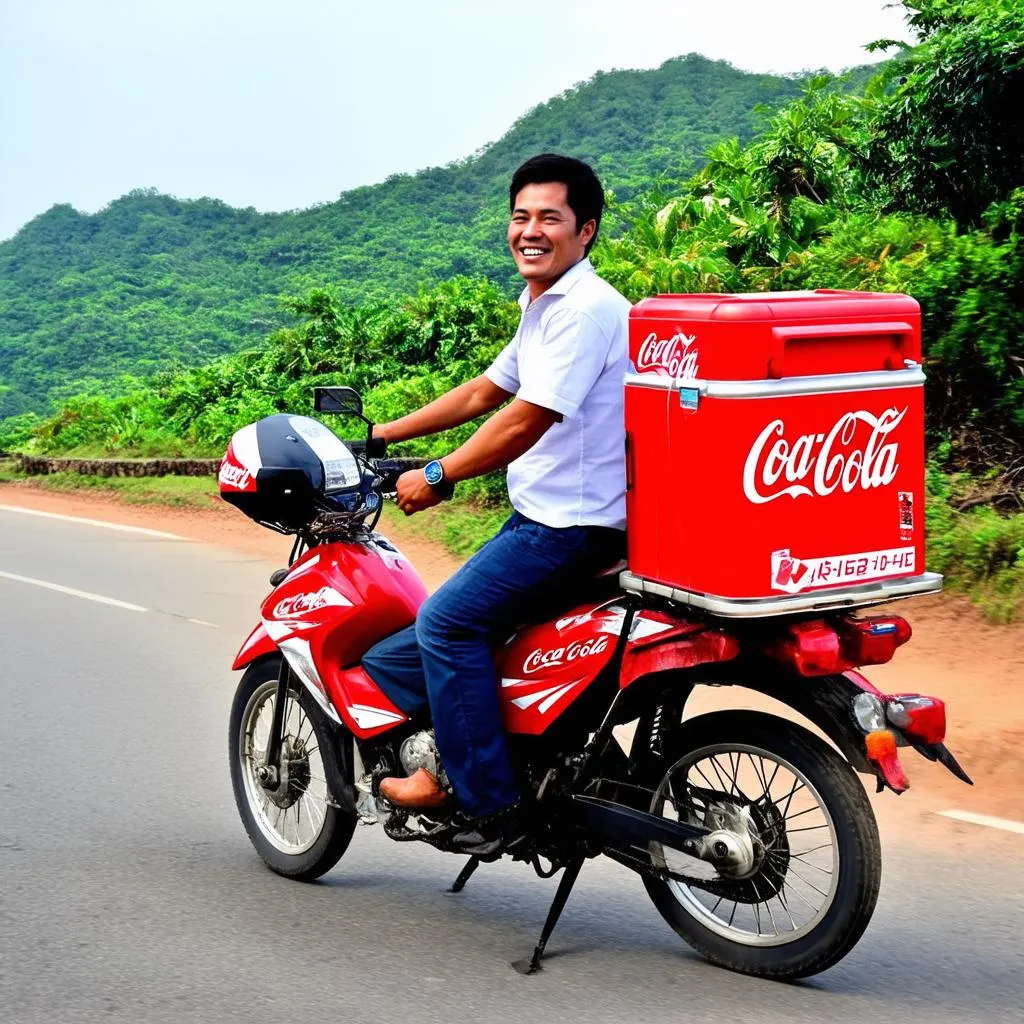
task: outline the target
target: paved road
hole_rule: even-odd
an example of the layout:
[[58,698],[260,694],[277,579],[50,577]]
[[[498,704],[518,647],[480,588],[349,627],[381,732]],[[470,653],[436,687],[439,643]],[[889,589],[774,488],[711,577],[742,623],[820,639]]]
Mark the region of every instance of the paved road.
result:
[[531,950],[554,888],[519,865],[484,866],[458,898],[442,894],[461,863],[430,850],[393,845],[376,829],[360,829],[347,856],[321,883],[304,886],[278,878],[261,867],[235,815],[226,762],[226,725],[233,683],[227,664],[252,618],[271,564],[213,547],[0,511],[0,573],[36,578],[151,609],[141,613],[0,577],[0,1020],[7,1024],[275,1021],[409,1022],[644,1021],[858,1022],[884,1020],[934,1023],[1024,1019],[1024,845],[994,844],[992,855],[926,853],[883,831],[886,871],[879,908],[864,941],[843,964],[809,982],[785,986],[732,975],[704,963],[681,944],[652,909],[636,877],[612,864],[588,863],[552,943],[547,969],[533,978],[520,978],[507,964]]

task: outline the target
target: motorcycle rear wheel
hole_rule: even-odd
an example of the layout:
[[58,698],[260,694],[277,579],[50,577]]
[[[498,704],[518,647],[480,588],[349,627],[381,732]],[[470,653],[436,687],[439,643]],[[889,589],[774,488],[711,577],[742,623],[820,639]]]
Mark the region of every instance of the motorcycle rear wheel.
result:
[[285,715],[285,733],[277,787],[271,791],[262,785],[256,771],[263,763],[276,698],[280,658],[267,658],[249,666],[238,685],[232,705],[229,730],[229,756],[235,803],[251,843],[269,868],[280,875],[300,881],[313,880],[332,868],[346,851],[355,829],[357,816],[339,807],[338,790],[344,778],[338,754],[336,728],[300,684],[289,686]]
[[731,827],[742,821],[754,839],[755,860],[732,872],[651,844],[651,858],[657,866],[708,880],[705,886],[645,876],[645,888],[664,919],[688,944],[714,963],[742,973],[781,980],[811,976],[834,965],[852,949],[868,925],[877,900],[881,871],[881,854],[876,822],[864,789],[852,768],[835,750],[800,725],[756,712],[728,711],[701,716],[683,723],[665,742],[665,770],[649,810],[707,826],[709,814],[731,817]]

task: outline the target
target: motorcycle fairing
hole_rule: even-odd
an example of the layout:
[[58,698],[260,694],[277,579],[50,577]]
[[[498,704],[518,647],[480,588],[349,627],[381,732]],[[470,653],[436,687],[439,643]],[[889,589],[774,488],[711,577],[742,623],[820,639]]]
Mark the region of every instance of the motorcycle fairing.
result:
[[[500,681],[504,725],[509,734],[541,735],[592,685],[614,656],[626,617],[626,608],[619,598],[609,602],[583,604],[571,609],[554,622],[529,626],[516,633],[495,657]],[[625,650],[620,686],[625,687],[642,675],[661,670],[689,668],[702,663],[727,660],[738,654],[738,644],[732,637],[719,630],[707,630],[704,624],[685,622],[656,611],[644,610],[633,618]]]
[[232,671],[241,670],[259,658],[277,651],[277,646],[268,634],[261,620],[252,630],[239,649],[232,664]]
[[406,717],[369,678],[357,663],[362,653],[380,639],[410,624],[428,592],[413,567],[391,543],[376,535],[365,542],[325,544],[307,552],[262,603],[261,620],[237,653],[233,668],[241,668],[263,655],[281,649],[295,674],[332,718],[345,724],[358,738],[367,739],[407,721]]

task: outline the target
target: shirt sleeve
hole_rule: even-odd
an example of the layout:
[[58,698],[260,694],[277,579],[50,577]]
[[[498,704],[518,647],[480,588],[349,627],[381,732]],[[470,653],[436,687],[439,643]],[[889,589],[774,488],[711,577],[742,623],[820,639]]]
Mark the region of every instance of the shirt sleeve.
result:
[[605,367],[611,342],[592,318],[578,310],[566,309],[554,312],[545,324],[538,344],[531,347],[524,360],[518,398],[558,413],[565,417],[574,417]]
[[491,365],[484,372],[485,376],[500,388],[512,394],[516,394],[520,388],[517,353],[518,341],[518,336],[502,349]]

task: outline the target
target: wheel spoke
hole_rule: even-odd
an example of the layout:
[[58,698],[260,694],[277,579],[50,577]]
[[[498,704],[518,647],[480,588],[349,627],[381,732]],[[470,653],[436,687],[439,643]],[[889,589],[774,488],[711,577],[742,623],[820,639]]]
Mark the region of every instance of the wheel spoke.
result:
[[797,926],[784,896],[784,887],[777,892],[777,897],[788,917],[793,931],[797,931]]
[[[781,812],[784,819],[788,817],[789,808],[796,793],[802,788],[806,788],[799,778],[796,778],[792,788],[784,799],[785,805]],[[775,801],[777,806],[781,801]]]
[[803,860],[801,855],[791,854],[792,858],[800,860],[801,865],[812,868],[830,876],[832,876],[834,872],[832,870],[823,868],[812,862]]
[[797,872],[793,866],[792,861],[791,861],[788,868],[788,874],[790,873],[805,885],[816,892],[824,898],[828,899],[828,894],[820,889]]
[[790,815],[786,815],[784,819],[785,821],[789,821],[815,811],[821,812],[821,808],[816,804],[814,806],[803,810]]

